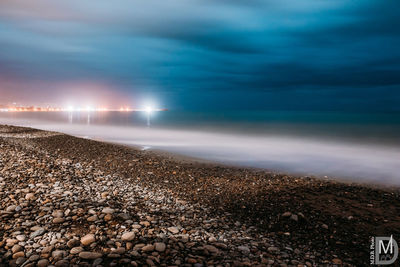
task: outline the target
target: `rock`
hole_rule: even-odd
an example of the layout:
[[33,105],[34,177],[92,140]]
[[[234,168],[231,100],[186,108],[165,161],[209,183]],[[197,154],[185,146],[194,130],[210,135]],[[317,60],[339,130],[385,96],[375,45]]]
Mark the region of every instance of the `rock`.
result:
[[81,247],[74,247],[70,250],[70,254],[78,254],[83,251],[85,250]]
[[332,263],[338,265],[342,265],[342,261],[338,258],[334,258],[332,261]]
[[28,259],[28,261],[32,262],[36,261],[40,259],[40,256],[35,254],[36,255],[31,255]]
[[239,251],[246,255],[250,253],[250,249],[246,246],[239,246],[238,249]]
[[70,265],[69,261],[65,259],[61,260],[60,260],[55,263],[55,267],[69,267]]
[[103,261],[102,258],[98,258],[94,260],[92,266],[94,266],[101,265],[99,264]]
[[17,252],[22,251],[22,247],[19,245],[14,245],[11,249],[12,253],[16,253]]
[[90,245],[92,243],[96,241],[94,240],[96,240],[94,235],[92,234],[89,234],[85,235],[85,236],[81,238],[81,243],[85,246]]
[[47,267],[49,265],[49,261],[46,259],[42,259],[38,261],[37,266],[38,267]]
[[112,214],[107,214],[104,216],[104,220],[107,221],[111,221],[113,218]]
[[57,210],[53,212],[52,215],[54,218],[60,218],[64,216],[64,212],[60,210]]
[[143,249],[140,249],[144,252],[152,252],[154,250],[154,246],[152,245],[147,245],[141,248]]
[[90,252],[84,251],[79,253],[79,257],[83,259],[90,259],[88,260],[94,259],[101,258],[103,254],[95,252]]
[[294,214],[292,214],[290,218],[292,220],[298,222],[298,215]]
[[54,248],[54,246],[46,246],[48,247],[44,247],[42,250],[42,253],[50,253]]
[[88,223],[89,222],[93,222],[98,220],[98,216],[96,215],[94,215],[87,218]]
[[218,253],[219,250],[214,246],[210,245],[205,245],[204,248],[211,253]]
[[270,248],[269,246],[267,250],[269,250],[267,251],[273,254],[278,254],[280,252],[279,248],[272,246]]
[[28,193],[25,195],[25,199],[28,200],[34,200],[35,198],[35,194],[33,193]]
[[156,242],[155,244],[154,242],[154,247],[156,251],[160,252],[164,252],[166,248],[166,244],[161,242]]
[[39,228],[39,229],[35,231],[32,233],[31,232],[30,238],[32,239],[38,236],[41,236],[45,231],[45,229],[43,228]]
[[218,241],[217,240],[214,236],[210,236],[212,237],[209,237],[208,241],[211,243]]
[[328,225],[324,224],[323,223],[321,227],[327,230],[328,229]]
[[126,221],[131,219],[130,215],[125,213],[119,213],[117,214],[117,218],[118,218],[122,220]]
[[76,247],[80,245],[80,241],[77,239],[72,239],[67,242],[67,246],[70,248]]
[[124,247],[120,247],[112,251],[113,253],[120,254],[124,254],[126,251]]
[[55,260],[59,260],[63,258],[66,254],[66,252],[62,250],[56,250],[52,252],[52,256]]
[[178,234],[179,233],[179,229],[176,227],[168,227],[167,230],[172,233],[174,234]]
[[21,257],[17,258],[17,260],[15,262],[18,266],[23,264],[26,260],[26,258],[22,257]]
[[123,234],[121,238],[123,241],[132,241],[135,237],[135,233],[133,232],[127,232]]
[[288,211],[284,213],[283,212],[282,217],[286,217],[284,218],[289,217],[293,214],[292,213]]
[[18,241],[25,241],[26,237],[25,235],[17,235],[16,238]]
[[102,213],[107,214],[112,214],[116,211],[115,210],[109,207],[105,207],[107,208],[103,208]]
[[59,223],[63,223],[65,220],[66,219],[59,217],[57,217],[53,219],[53,223],[58,224]]
[[14,253],[12,257],[14,259],[16,259],[20,257],[24,257],[25,255],[23,251],[19,251],[19,252]]
[[17,206],[15,205],[11,205],[7,207],[6,210],[7,212],[11,212],[15,211],[15,210]]

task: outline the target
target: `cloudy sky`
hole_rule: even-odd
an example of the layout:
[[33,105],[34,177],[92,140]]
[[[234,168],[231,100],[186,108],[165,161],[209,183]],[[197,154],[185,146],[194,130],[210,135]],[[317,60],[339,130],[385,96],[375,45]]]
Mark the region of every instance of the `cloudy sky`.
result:
[[23,103],[88,104],[116,105],[123,103],[138,107],[147,101],[171,109],[260,109],[400,111],[400,4],[398,0],[373,1],[315,0],[253,0],[186,0],[148,1],[71,0],[67,1],[41,0],[30,1],[0,0],[0,102],[18,101]]

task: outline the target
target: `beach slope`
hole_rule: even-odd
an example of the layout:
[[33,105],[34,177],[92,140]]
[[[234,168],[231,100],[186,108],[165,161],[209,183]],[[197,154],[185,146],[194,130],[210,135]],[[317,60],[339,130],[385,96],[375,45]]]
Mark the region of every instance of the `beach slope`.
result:
[[192,266],[277,266],[352,265],[359,266],[369,264],[370,236],[400,236],[400,205],[399,190],[306,177],[298,177],[272,172],[224,166],[175,157],[167,154],[143,150],[28,128],[0,126],[0,266],[45,266],[52,264],[59,266],[137,266],[144,265],[177,266],[181,265]]

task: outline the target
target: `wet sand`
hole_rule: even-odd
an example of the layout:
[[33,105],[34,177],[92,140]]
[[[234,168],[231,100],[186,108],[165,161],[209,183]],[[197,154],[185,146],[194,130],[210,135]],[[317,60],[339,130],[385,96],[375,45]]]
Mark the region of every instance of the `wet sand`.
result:
[[210,266],[267,266],[364,265],[369,264],[369,241],[371,236],[400,236],[400,201],[398,188],[387,188],[308,177],[294,176],[261,170],[231,167],[172,156],[168,154],[101,142],[27,128],[0,126],[0,265],[46,266],[51,263],[60,266],[90,266],[94,265],[111,266],[163,265]]

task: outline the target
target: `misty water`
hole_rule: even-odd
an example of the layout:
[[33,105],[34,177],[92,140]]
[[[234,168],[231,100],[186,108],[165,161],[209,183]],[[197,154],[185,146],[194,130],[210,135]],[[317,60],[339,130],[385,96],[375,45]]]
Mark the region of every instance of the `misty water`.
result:
[[0,124],[27,126],[47,130],[58,131],[76,136],[134,146],[140,146],[145,149],[156,149],[233,165],[253,167],[304,175],[326,176],[333,178],[375,183],[400,185],[400,115],[395,113],[381,114],[290,112],[286,111],[213,112],[209,113],[166,111],[148,113],[142,112],[0,112]]

